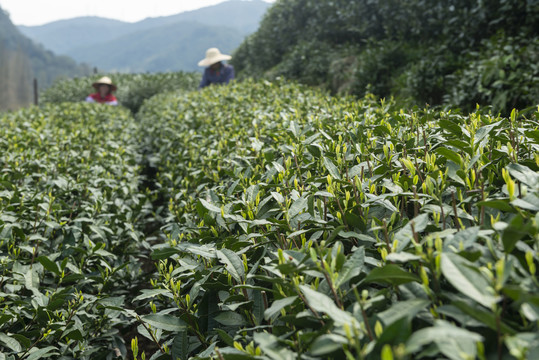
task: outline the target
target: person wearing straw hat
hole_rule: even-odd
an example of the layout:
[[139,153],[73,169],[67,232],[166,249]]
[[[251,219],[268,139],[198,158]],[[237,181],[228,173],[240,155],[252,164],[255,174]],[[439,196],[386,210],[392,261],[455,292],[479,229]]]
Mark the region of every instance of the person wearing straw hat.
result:
[[116,86],[109,77],[105,76],[100,79],[91,85],[98,91],[96,93],[92,93],[86,98],[86,102],[93,103],[98,103],[112,105],[118,105],[117,98],[111,93],[117,90]]
[[203,88],[213,84],[228,84],[232,79],[233,81],[235,75],[233,65],[225,64],[222,61],[230,60],[232,56],[223,54],[216,48],[211,48],[206,51],[206,57],[198,63],[198,66],[206,67],[199,88]]

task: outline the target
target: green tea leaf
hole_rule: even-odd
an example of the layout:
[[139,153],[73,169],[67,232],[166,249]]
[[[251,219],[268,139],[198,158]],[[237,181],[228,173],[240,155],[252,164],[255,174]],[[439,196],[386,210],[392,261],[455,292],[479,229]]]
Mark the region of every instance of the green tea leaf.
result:
[[482,140],[488,141],[488,136],[492,130],[496,127],[500,125],[501,121],[498,122],[493,124],[483,126],[477,130],[475,136],[474,140],[474,144],[479,144]]
[[172,315],[168,315],[150,314],[142,317],[142,321],[148,324],[157,329],[160,329],[168,331],[172,331],[176,332],[183,331],[186,327],[185,322],[179,318]]
[[234,340],[228,333],[221,329],[215,328],[217,329],[215,329],[221,339],[222,340],[229,346],[234,346]]
[[351,325],[357,324],[357,321],[353,318],[351,314],[340,309],[336,306],[332,299],[331,299],[326,295],[316,291],[305,285],[300,285],[300,289],[305,295],[306,300],[313,309],[319,312],[325,313],[329,316],[334,320],[336,324],[341,326],[346,324]]
[[457,164],[462,164],[462,159],[460,155],[459,155],[455,152],[445,147],[439,147],[435,149],[435,152],[440,155],[445,157],[447,159],[452,161]]
[[524,218],[519,214],[514,216],[507,226],[503,231],[502,236],[502,240],[504,247],[504,251],[507,253],[511,253],[514,249],[518,241],[520,240],[528,234],[530,224],[524,224]]
[[340,173],[338,169],[330,159],[326,157],[323,158],[324,165],[328,171],[332,178],[340,180],[341,178]]
[[387,262],[408,263],[408,262],[421,260],[421,257],[407,252],[400,252],[398,253],[392,253],[388,255],[387,254],[386,260]]
[[394,285],[399,285],[404,284],[410,282],[420,282],[419,278],[415,275],[402,269],[402,268],[394,264],[390,264],[380,268],[374,268],[367,276],[364,281],[368,283],[374,282],[381,283],[386,283]]
[[460,256],[452,253],[442,253],[441,258],[441,271],[445,278],[458,290],[464,295],[476,301],[489,309],[498,301],[497,297],[488,291],[490,285],[486,279],[481,274],[476,266]]
[[37,349],[34,351],[31,350],[29,354],[25,359],[26,360],[35,360],[48,357],[55,355],[58,355],[57,350],[57,348],[52,346],[48,346],[48,347]]
[[172,359],[187,359],[189,352],[189,343],[188,334],[187,330],[181,330],[178,335],[175,336],[171,349],[171,353]]
[[512,205],[519,208],[531,211],[539,211],[539,196],[536,195],[532,193],[531,194],[527,194],[522,200],[518,198],[512,201],[511,202]]
[[243,262],[239,256],[234,252],[228,249],[224,248],[222,250],[218,250],[217,255],[220,261],[225,265],[228,272],[237,282],[241,284],[244,281],[242,280],[245,275],[245,270],[243,264]]
[[271,194],[276,201],[280,204],[282,204],[284,202],[284,198],[281,193],[275,192],[271,192]]
[[83,335],[80,330],[77,329],[66,333],[62,338],[68,338],[73,340],[84,341],[85,337]]
[[346,261],[343,266],[335,283],[335,287],[339,288],[348,281],[355,277],[359,275],[363,269],[365,261],[365,248],[362,246],[353,253]]
[[303,196],[293,202],[288,211],[290,218],[292,218],[299,214],[301,212],[306,210],[308,205],[308,199]]
[[332,194],[326,191],[317,191],[314,195],[314,196],[318,196],[325,197],[333,198],[336,197]]
[[387,344],[385,344],[382,348],[381,356],[381,360],[394,360],[393,353],[391,347],[391,345]]
[[199,200],[202,205],[207,209],[213,212],[220,213],[221,213],[221,208],[218,207],[201,198]]
[[413,333],[406,344],[406,352],[409,354],[419,351],[423,347],[432,343],[440,344],[449,341],[467,341],[475,343],[483,340],[482,336],[476,333],[455,326],[447,322],[441,320],[437,320],[434,326],[421,329]]
[[388,326],[404,317],[406,317],[410,320],[419,312],[423,310],[430,304],[430,300],[418,299],[413,299],[411,300],[398,302],[394,304],[388,309],[378,314],[378,316],[385,326]]
[[258,344],[263,352],[272,359],[293,360],[297,360],[297,354],[289,349],[280,344],[280,340],[275,335],[269,334],[265,332],[255,332],[253,336],[254,341]]
[[286,298],[280,299],[273,302],[269,308],[264,311],[264,318],[267,320],[274,320],[281,310],[287,306],[288,306],[295,302],[295,300],[299,297],[297,296],[292,296]]
[[501,330],[505,333],[510,334],[514,334],[517,332],[510,327],[502,320],[498,323],[496,316],[493,312],[476,306],[472,306],[464,301],[456,301],[452,304],[464,313],[493,330],[497,331],[499,326]]
[[522,165],[513,163],[508,165],[507,169],[512,177],[527,185],[532,189],[537,190],[539,189],[539,175],[537,172],[533,171],[527,167]]
[[324,334],[315,339],[310,348],[310,351],[313,356],[326,356],[340,349],[342,349],[343,345],[348,343],[348,339],[346,337],[335,334]]
[[441,128],[459,137],[462,133],[460,126],[456,123],[452,121],[444,119],[440,119],[438,123],[440,127]]
[[486,200],[484,201],[480,201],[476,203],[476,206],[481,207],[479,206],[484,206],[500,210],[506,212],[516,212],[516,210],[510,205],[509,200]]
[[525,303],[521,305],[521,310],[524,315],[529,321],[533,321],[534,322],[539,321],[539,306],[532,304],[528,303]]
[[301,130],[297,123],[293,121],[290,124],[289,131],[293,134],[296,139],[300,139],[299,138],[301,134]]
[[161,260],[166,259],[170,257],[179,253],[180,253],[180,250],[176,248],[163,248],[161,249],[157,249],[153,251],[152,252],[151,256],[153,260]]
[[39,292],[39,287],[40,281],[39,276],[36,270],[34,269],[30,269],[26,272],[25,277],[25,284],[27,289],[35,292]]
[[539,130],[530,130],[525,132],[526,136],[532,139],[537,143],[539,143]]
[[21,352],[22,350],[21,346],[17,340],[12,337],[9,336],[4,333],[0,333],[0,342],[4,344],[6,347],[15,352]]
[[201,256],[212,259],[217,257],[216,250],[209,245],[200,245],[188,243],[182,243],[177,246],[177,248],[188,253],[195,255]]
[[37,260],[42,264],[44,268],[58,275],[60,275],[60,271],[56,263],[52,261],[48,258],[45,256],[39,256]]
[[528,359],[536,359],[539,354],[539,337],[537,333],[529,332],[524,332],[514,335],[516,336],[505,337],[504,342],[508,349],[511,354],[517,358]]
[[161,295],[168,297],[172,297],[170,290],[166,289],[142,289],[141,292],[142,294],[134,298],[133,301],[137,301],[155,297]]
[[226,312],[221,312],[213,319],[223,325],[230,326],[241,326],[245,324],[245,321],[241,315],[237,313],[230,311],[224,311]]

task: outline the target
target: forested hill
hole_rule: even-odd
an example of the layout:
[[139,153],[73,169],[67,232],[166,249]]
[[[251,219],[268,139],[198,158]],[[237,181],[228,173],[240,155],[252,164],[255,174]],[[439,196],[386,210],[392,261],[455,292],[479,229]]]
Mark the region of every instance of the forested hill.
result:
[[32,100],[32,89],[33,79],[36,78],[40,87],[48,87],[59,76],[71,77],[77,75],[85,75],[89,74],[89,68],[79,65],[73,60],[64,56],[57,56],[34,43],[29,39],[23,36],[11,22],[8,14],[0,8],[0,77],[2,81],[2,87],[0,91],[0,110],[12,109],[29,104]]
[[257,32],[247,39],[235,53],[233,63],[243,76],[266,77],[284,76],[314,85],[324,85],[339,93],[345,92],[361,95],[369,91],[381,97],[393,95],[408,99],[420,104],[450,104],[472,109],[477,104],[492,105],[495,111],[508,111],[513,107],[525,107],[539,103],[539,2],[532,0],[392,0],[378,1],[356,0],[281,0],[269,10]]

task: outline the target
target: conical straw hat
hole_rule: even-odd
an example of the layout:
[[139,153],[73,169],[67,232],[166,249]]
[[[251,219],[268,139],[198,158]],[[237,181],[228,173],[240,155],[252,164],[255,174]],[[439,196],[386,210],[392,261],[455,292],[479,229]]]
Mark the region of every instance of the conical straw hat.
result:
[[206,51],[206,58],[202,60],[198,63],[198,66],[202,66],[205,67],[210,66],[218,62],[226,60],[230,60],[232,57],[229,55],[222,54],[217,48],[211,48]]
[[108,85],[111,87],[111,91],[116,91],[117,89],[116,85],[112,83],[112,81],[109,77],[105,76],[92,84],[93,87],[97,89],[98,89],[99,85],[106,84],[104,85]]

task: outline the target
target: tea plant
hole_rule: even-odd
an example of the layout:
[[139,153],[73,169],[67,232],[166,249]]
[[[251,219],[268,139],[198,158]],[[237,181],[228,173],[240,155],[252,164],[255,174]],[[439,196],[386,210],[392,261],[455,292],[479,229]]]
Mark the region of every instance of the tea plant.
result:
[[[76,103],[48,104],[0,116],[0,359],[74,358],[195,359],[435,359],[533,359],[539,356],[539,285],[536,274],[539,257],[539,130],[535,108],[503,118],[479,109],[467,116],[453,110],[425,109],[404,110],[394,100],[335,98],[315,89],[284,82],[249,81],[224,87],[211,87],[202,91],[161,94],[146,100],[135,117],[125,108]],[[191,85],[193,77],[179,81]]]
[[333,98],[314,90],[282,82],[247,82],[224,88],[211,88],[197,93],[158,96],[147,102],[138,115],[156,169],[156,188],[169,202],[166,232],[169,243],[152,246],[160,277],[152,280],[153,290],[143,290],[136,300],[147,303],[147,321],[131,345],[136,357],[142,354],[137,341],[145,337],[160,347],[154,358],[284,359],[313,358],[413,359],[444,357],[452,359],[533,358],[539,355],[537,277],[538,248],[539,170],[537,113],[522,117],[515,110],[508,119],[477,111],[469,115],[430,109],[404,111],[392,100]]
[[138,127],[126,109],[82,104],[64,104],[27,109],[1,117],[0,165],[0,359],[72,358],[89,359],[108,359],[127,356],[124,338],[134,319],[123,314],[131,293],[137,294],[142,281],[148,281],[142,272],[143,248],[149,246],[143,235],[145,219],[151,211],[145,191],[140,191],[140,162],[137,133]]
[[[193,90],[197,89],[200,79],[200,74],[194,73],[178,72],[174,73],[142,74],[115,74],[111,75],[112,79],[118,85],[117,97],[120,104],[129,109],[135,114],[139,109],[145,100],[159,93],[180,90]],[[94,91],[91,85],[101,77],[101,75],[63,80],[57,82],[51,87],[45,90],[40,96],[41,102],[45,104],[49,103],[78,102],[84,101],[90,92]]]
[[415,104],[446,105],[472,111],[478,103],[508,117],[513,107],[527,107],[537,105],[539,82],[539,68],[537,64],[537,45],[539,37],[539,3],[535,0],[492,0],[470,1],[466,0],[362,1],[336,0],[288,0],[277,2],[268,10],[257,31],[245,39],[233,55],[232,62],[240,78],[250,77],[270,79],[280,77],[330,89],[337,94],[350,93],[361,97],[368,93],[373,93],[382,98],[396,96]]

